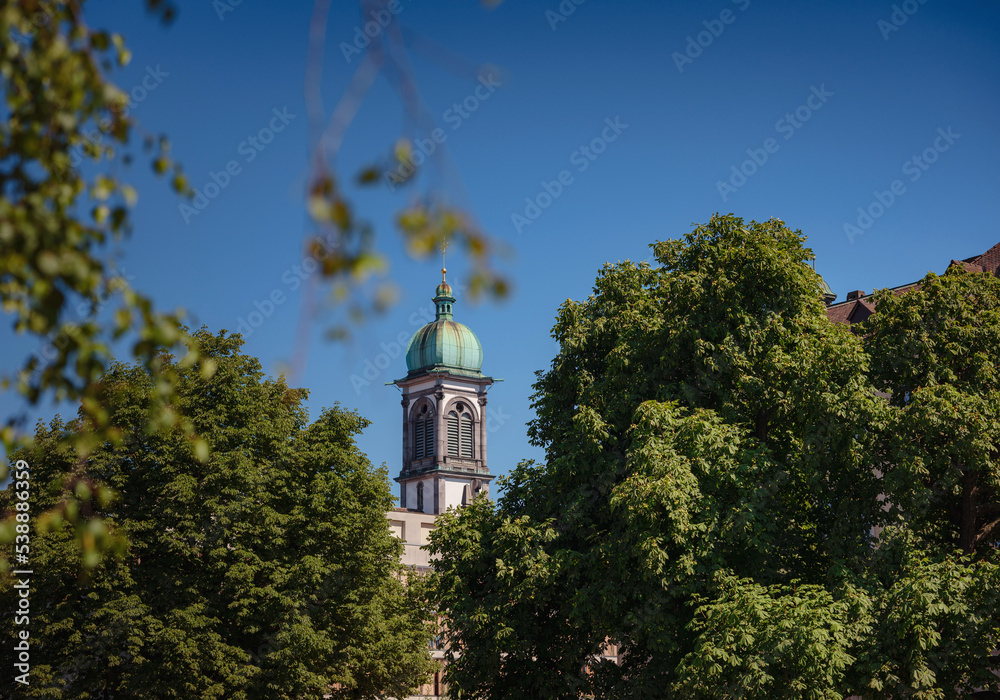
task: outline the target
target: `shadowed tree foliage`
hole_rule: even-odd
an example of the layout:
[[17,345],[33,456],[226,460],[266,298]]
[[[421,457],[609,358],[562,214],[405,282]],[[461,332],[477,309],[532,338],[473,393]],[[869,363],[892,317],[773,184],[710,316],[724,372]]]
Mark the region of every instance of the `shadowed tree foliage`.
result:
[[[387,692],[400,697],[421,680],[428,667],[426,614],[403,585],[399,541],[392,536],[384,512],[393,504],[385,469],[373,467],[353,439],[369,422],[336,406],[310,424],[302,404],[307,392],[264,377],[257,360],[240,353],[241,337],[194,333],[216,371],[207,374],[202,363],[177,371],[180,406],[211,447],[205,463],[192,457],[182,429],[147,431],[144,416],[155,389],[151,376],[142,366],[115,364],[100,381],[111,424],[122,430],[121,442],[102,444],[81,461],[63,439],[76,422],[38,425],[33,445],[15,454],[30,465],[31,517],[53,510],[66,493],[105,483],[118,494],[113,500],[91,499],[82,520],[118,537],[119,551],[80,580],[83,554],[67,528],[32,536],[31,686],[22,691],[27,698],[292,698],[307,697],[374,698]],[[0,595],[6,609],[14,604],[13,580],[5,576]],[[5,511],[12,505],[12,488],[0,495]],[[9,639],[15,628],[6,624],[3,636]]]
[[890,394],[893,426],[889,434],[897,438],[887,445],[885,488],[889,499],[921,537],[935,547],[956,546],[967,553],[983,557],[995,551],[1000,542],[1000,372],[1000,280],[990,275],[966,272],[954,267],[945,276],[927,275],[916,291],[897,296],[886,290],[875,297],[879,312],[864,324],[865,342],[872,357],[875,386]]
[[[882,504],[882,485],[873,467],[883,456],[891,423],[888,406],[872,387],[861,339],[827,319],[803,236],[777,220],[750,223],[731,215],[717,216],[682,239],[656,243],[657,268],[625,262],[604,267],[588,300],[562,304],[553,333],[561,348],[548,371],[537,375],[530,437],[546,451],[546,464],[522,463],[513,471],[497,504],[484,500],[446,517],[431,538],[438,561],[434,593],[447,616],[452,653],[448,680],[468,697],[841,698],[849,696],[942,698],[991,679],[982,658],[997,644],[997,566],[989,561],[971,562],[948,548],[928,549]],[[877,548],[872,529],[890,525]],[[617,663],[600,655],[607,649],[617,650]]]

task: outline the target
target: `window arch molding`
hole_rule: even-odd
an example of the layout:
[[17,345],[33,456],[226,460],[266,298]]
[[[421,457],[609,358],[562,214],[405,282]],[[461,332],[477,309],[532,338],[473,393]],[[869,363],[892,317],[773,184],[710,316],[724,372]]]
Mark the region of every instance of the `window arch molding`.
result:
[[465,397],[453,397],[445,406],[443,411],[445,427],[445,451],[448,456],[474,460],[476,454],[477,434],[479,423],[479,417],[475,402]]
[[413,459],[421,459],[434,456],[436,432],[435,426],[436,414],[433,402],[427,398],[423,398],[414,403],[410,413],[412,445],[412,453]]
[[479,422],[479,407],[475,397],[459,396],[454,396],[444,403],[443,414],[446,415],[450,412],[456,410],[457,404],[464,404],[466,412],[470,413],[474,421]]

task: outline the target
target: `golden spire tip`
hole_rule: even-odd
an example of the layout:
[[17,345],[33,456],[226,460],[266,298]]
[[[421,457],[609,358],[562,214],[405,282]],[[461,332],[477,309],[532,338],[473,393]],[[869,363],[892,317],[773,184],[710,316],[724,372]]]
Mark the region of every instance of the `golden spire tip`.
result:
[[442,283],[446,283],[446,268],[445,264],[446,256],[446,252],[448,244],[446,237],[442,244],[442,270],[441,268],[442,276]]

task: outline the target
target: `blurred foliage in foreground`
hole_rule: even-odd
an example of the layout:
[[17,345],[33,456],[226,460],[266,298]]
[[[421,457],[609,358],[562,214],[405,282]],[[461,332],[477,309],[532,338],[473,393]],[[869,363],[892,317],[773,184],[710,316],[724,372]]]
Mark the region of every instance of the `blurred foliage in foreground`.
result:
[[[198,344],[182,326],[183,312],[159,313],[148,297],[133,289],[108,256],[130,231],[130,213],[139,195],[121,176],[136,155],[132,146],[141,130],[130,113],[130,96],[116,85],[111,76],[131,60],[123,36],[86,25],[84,0],[24,0],[0,5],[0,72],[3,118],[0,124],[0,305],[17,333],[35,338],[41,348],[26,360],[5,357],[0,373],[4,389],[17,391],[32,406],[44,401],[73,401],[82,406],[75,432],[64,437],[80,459],[99,446],[122,439],[101,399],[99,379],[110,364],[112,342],[130,341],[132,354],[155,379],[155,400],[149,403],[145,429],[151,432],[178,426],[185,432],[193,456],[207,459],[207,446],[180,409],[174,390],[177,370],[191,368],[199,359]],[[350,122],[339,109],[327,126],[320,107],[309,111],[317,136],[311,144],[313,165],[306,205],[319,231],[305,246],[319,260],[337,301],[347,303],[348,319],[357,323],[366,313],[360,284],[385,268],[384,255],[376,249],[373,229],[363,222],[347,200],[333,164],[335,147]],[[488,267],[494,247],[467,212],[446,203],[446,198],[431,193],[411,199],[397,219],[409,252],[425,256],[446,238],[463,244],[475,264],[470,290],[504,296],[508,283]],[[388,64],[403,60],[391,46],[401,41],[400,24],[394,19],[365,52],[364,77],[385,67],[407,85],[406,95],[415,96],[413,77],[401,62],[394,72]],[[406,137],[399,139],[388,165],[367,167],[357,178],[363,185],[391,178],[394,184],[413,185],[421,155]],[[143,135],[144,156],[180,196],[193,194],[179,165],[171,157],[167,138]],[[0,428],[0,439],[9,455],[23,442],[24,416],[8,416]],[[148,11],[165,23],[173,21],[177,8],[167,0],[144,0]],[[71,504],[62,515],[72,521],[90,496],[84,489],[68,492]],[[319,72],[307,70],[306,82],[313,108],[319,99]],[[391,286],[383,285],[371,299],[379,311],[392,302]],[[163,363],[163,350],[185,353],[175,365]],[[312,48],[312,66],[322,65],[322,40]],[[377,12],[384,3],[361,2],[362,13]],[[427,128],[426,114],[411,113],[419,131]],[[353,89],[342,102],[350,112],[359,96]],[[14,523],[9,519],[0,526],[0,536],[12,534]],[[316,20],[326,22],[325,3],[318,2]],[[332,328],[335,337],[346,336],[348,325]],[[0,481],[7,477],[8,463],[0,464]],[[211,362],[201,367],[210,374]]]
[[[19,367],[3,367],[3,387],[15,390],[33,405],[45,400],[80,402],[79,430],[64,437],[81,460],[99,445],[120,440],[120,431],[109,423],[108,407],[101,401],[99,379],[110,363],[110,343],[123,337],[132,340],[132,354],[156,380],[145,418],[148,431],[177,425],[186,433],[192,454],[205,457],[205,443],[197,438],[190,423],[176,411],[175,368],[163,365],[163,348],[187,348],[176,368],[190,368],[198,359],[198,346],[180,325],[180,314],[157,313],[150,299],[134,290],[105,258],[107,251],[130,231],[130,211],[138,195],[117,173],[133,156],[128,147],[137,127],[129,114],[129,97],[107,78],[114,69],[127,64],[131,56],[121,36],[86,26],[82,1],[26,0],[0,7],[0,68],[3,117],[0,133],[0,303],[16,332],[36,337],[43,347]],[[172,185],[179,193],[187,188],[182,174],[170,158],[166,139],[145,138],[145,149],[156,173],[173,172]],[[0,431],[4,447],[10,455],[21,442],[17,435],[18,416],[8,417]],[[61,515],[73,520],[90,495],[82,488],[69,494],[73,503]],[[173,17],[173,7],[161,0],[146,0],[147,8],[166,22]],[[10,535],[14,522],[4,522],[0,535]],[[8,464],[0,464],[0,479],[7,478]]]

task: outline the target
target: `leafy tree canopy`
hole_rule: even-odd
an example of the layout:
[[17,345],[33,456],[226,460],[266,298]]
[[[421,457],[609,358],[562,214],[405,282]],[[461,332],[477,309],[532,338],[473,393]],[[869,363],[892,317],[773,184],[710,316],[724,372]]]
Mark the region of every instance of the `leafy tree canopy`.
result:
[[1000,369],[996,363],[1000,344],[1000,278],[952,268],[944,277],[931,274],[921,281],[919,292],[895,295],[885,289],[875,297],[879,312],[865,323],[865,341],[872,358],[872,376],[876,386],[889,394],[894,411],[885,453],[886,475],[884,487],[892,505],[904,514],[913,529],[932,546],[958,546],[968,554],[988,555],[1000,545]]
[[885,482],[879,478],[897,420],[874,384],[862,338],[827,319],[805,238],[779,221],[751,222],[720,215],[682,238],[653,245],[658,265],[621,263],[601,269],[591,298],[562,304],[552,333],[561,347],[549,370],[537,374],[530,437],[547,452],[545,465],[524,462],[513,471],[497,504],[484,499],[446,518],[431,538],[438,561],[434,592],[447,617],[452,655],[448,680],[470,697],[830,698],[949,697],[974,686],[997,685],[985,660],[1000,638],[998,569],[995,555],[973,559],[924,537],[901,506],[885,507]]
[[[205,462],[192,456],[186,432],[176,427],[149,431],[143,418],[155,392],[155,380],[141,364],[115,364],[101,379],[100,391],[122,440],[99,445],[83,459],[63,439],[79,422],[39,424],[33,444],[14,455],[30,464],[31,518],[47,517],[45,532],[31,537],[32,673],[27,698],[288,698],[311,697],[373,698],[387,692],[403,698],[428,669],[426,615],[404,585],[400,563],[401,545],[391,534],[385,512],[393,502],[384,468],[374,468],[353,440],[369,422],[336,406],[309,423],[302,402],[307,392],[264,377],[257,359],[241,354],[242,338],[198,331],[203,360],[183,368],[167,355],[161,361],[177,370],[180,406],[210,446]],[[113,538],[122,552],[81,577],[84,553],[70,528],[59,528],[58,505],[69,492],[96,489],[100,483],[118,495],[89,499],[82,518],[91,537]],[[16,592],[8,575],[0,585],[1,604],[11,610]],[[0,497],[4,511],[11,507],[13,484]],[[2,635],[9,640],[15,629],[7,616]],[[206,362],[215,364],[214,374],[202,371]]]

